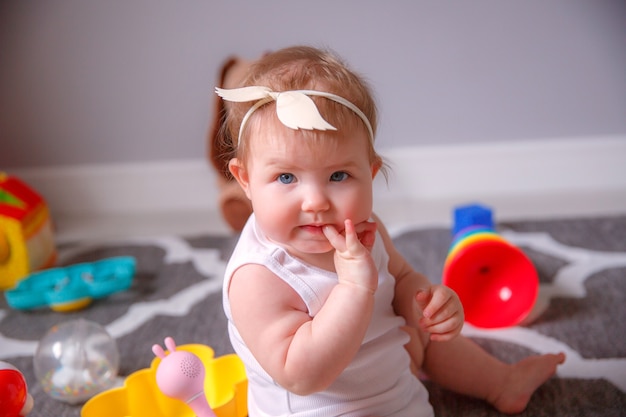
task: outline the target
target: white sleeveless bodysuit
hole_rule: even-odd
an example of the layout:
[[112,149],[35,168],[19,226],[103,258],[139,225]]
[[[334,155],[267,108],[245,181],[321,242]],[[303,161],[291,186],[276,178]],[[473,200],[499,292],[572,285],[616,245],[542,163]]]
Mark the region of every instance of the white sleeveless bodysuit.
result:
[[312,318],[317,314],[337,281],[337,274],[307,264],[291,256],[281,247],[267,240],[257,226],[253,214],[242,231],[240,238],[226,269],[223,296],[224,309],[228,320],[229,335],[234,349],[244,363],[249,383],[248,394],[248,407],[249,417],[274,417],[283,416],[316,417],[349,416],[353,417],[392,416],[400,417],[433,416],[433,410],[428,400],[428,392],[422,384],[410,371],[410,359],[404,348],[409,339],[408,335],[399,328],[405,324],[404,319],[395,314],[392,307],[395,281],[388,271],[388,257],[379,234],[371,253],[379,271],[379,285],[375,295],[375,308],[372,320],[360,349],[353,361],[327,390],[306,396],[300,396],[289,392],[277,384],[261,367],[245,345],[232,321],[228,296],[229,283],[234,271],[246,264],[259,264],[265,266],[292,287],[302,298]]

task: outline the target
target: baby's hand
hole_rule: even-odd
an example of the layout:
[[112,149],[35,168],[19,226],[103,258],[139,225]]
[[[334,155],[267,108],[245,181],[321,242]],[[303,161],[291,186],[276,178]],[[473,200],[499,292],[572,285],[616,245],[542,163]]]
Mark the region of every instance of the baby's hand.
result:
[[340,234],[333,226],[328,226],[324,227],[323,231],[330,244],[335,248],[334,261],[339,282],[358,286],[374,293],[378,285],[378,274],[370,252],[375,240],[376,223],[370,222],[363,222],[358,225],[358,232],[351,220],[346,219],[344,223],[344,235]]
[[434,285],[427,289],[418,291],[415,298],[422,311],[423,316],[420,321],[420,325],[423,330],[431,334],[431,340],[438,341],[444,341],[452,339],[460,333],[464,322],[464,313],[462,305],[456,293],[448,287],[441,285]]

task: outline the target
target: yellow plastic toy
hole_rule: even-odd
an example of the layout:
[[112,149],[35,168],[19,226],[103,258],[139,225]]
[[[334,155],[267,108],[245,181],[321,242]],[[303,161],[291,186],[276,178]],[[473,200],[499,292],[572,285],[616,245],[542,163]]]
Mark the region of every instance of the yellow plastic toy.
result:
[[31,272],[54,266],[57,255],[48,207],[42,197],[24,183],[15,177],[0,172],[0,290],[12,288],[17,282]]
[[[156,372],[161,359],[157,357],[152,361],[150,368],[137,371],[127,377],[122,387],[110,389],[91,398],[81,409],[81,417],[107,417],[114,416],[137,417],[196,417],[193,409],[181,401],[168,397],[162,393],[157,385]],[[247,417],[247,379],[243,363],[237,355],[231,354],[215,358],[213,349],[209,346],[198,344],[189,344],[176,347],[177,349],[190,352],[198,356],[204,365],[205,373],[204,391],[210,406],[217,417]]]

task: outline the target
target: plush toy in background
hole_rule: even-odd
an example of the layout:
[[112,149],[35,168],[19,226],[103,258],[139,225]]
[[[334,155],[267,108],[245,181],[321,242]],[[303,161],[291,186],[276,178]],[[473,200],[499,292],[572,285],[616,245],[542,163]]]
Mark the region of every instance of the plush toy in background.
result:
[[48,207],[42,197],[31,188],[16,177],[0,172],[0,290],[11,288],[30,272],[54,266],[57,255]]
[[32,409],[34,404],[32,396],[28,393],[28,389],[26,381],[22,373],[14,366],[6,362],[0,361],[0,417],[11,417],[26,416]]
[[[215,111],[211,127],[208,133],[208,158],[217,174],[220,194],[218,204],[224,219],[233,230],[237,232],[241,231],[252,211],[252,207],[250,202],[239,185],[229,172],[228,164],[232,156],[232,140],[222,126],[226,112],[226,102],[215,94]],[[222,65],[217,87],[225,88],[233,88],[239,86],[252,62],[235,57],[231,57]]]

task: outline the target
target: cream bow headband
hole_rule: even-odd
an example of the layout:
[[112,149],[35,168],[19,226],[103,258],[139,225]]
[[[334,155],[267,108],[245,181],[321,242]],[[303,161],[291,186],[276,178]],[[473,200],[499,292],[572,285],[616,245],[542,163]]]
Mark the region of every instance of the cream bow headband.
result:
[[286,126],[295,130],[301,129],[314,130],[338,130],[322,118],[313,100],[308,96],[317,96],[324,97],[347,107],[360,117],[366,126],[372,143],[374,139],[374,133],[370,122],[365,114],[354,104],[342,97],[331,93],[313,90],[296,90],[280,92],[275,92],[267,87],[257,86],[251,86],[232,89],[215,88],[216,93],[226,101],[239,102],[246,102],[258,100],[246,113],[242,120],[236,145],[240,143],[242,133],[249,118],[258,108],[272,101],[276,101],[276,110],[278,119]]

